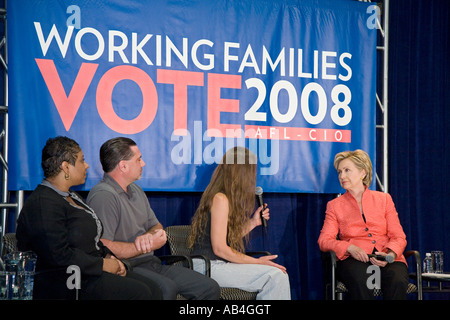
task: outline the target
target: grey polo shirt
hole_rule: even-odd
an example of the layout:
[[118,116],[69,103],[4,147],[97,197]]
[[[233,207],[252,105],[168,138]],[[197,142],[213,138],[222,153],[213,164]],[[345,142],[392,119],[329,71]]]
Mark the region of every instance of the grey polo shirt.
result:
[[134,242],[137,236],[142,235],[159,222],[149,203],[148,199],[141,187],[134,183],[129,185],[126,192],[122,189],[116,181],[105,173],[103,179],[90,190],[87,200],[88,205],[93,209],[102,222],[103,226],[103,233],[102,238],[113,241]]

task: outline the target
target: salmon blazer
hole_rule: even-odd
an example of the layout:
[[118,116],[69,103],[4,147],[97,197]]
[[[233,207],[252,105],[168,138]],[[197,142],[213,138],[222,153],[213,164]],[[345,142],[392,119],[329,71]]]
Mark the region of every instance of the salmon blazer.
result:
[[399,220],[397,211],[390,195],[386,193],[366,189],[362,197],[362,208],[366,222],[364,220],[360,208],[355,198],[348,192],[341,196],[328,202],[324,224],[319,237],[318,242],[321,251],[334,251],[338,259],[342,260],[347,258],[349,255],[346,251],[349,246],[353,244],[363,249],[368,254],[372,253],[374,249],[380,252],[385,252],[389,249],[396,253],[397,256],[396,261],[401,261],[406,263],[403,253],[407,243],[405,234]]

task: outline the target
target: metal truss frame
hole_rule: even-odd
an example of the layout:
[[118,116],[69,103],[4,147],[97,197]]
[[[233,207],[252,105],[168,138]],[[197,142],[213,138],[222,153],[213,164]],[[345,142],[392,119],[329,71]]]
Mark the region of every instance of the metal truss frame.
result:
[[376,185],[378,189],[384,192],[388,192],[388,172],[388,85],[388,59],[389,27],[389,0],[380,0],[376,1],[366,0],[359,0],[357,1],[373,3],[377,6],[377,53],[377,79],[376,102],[377,106],[376,125],[377,130],[376,135],[377,152],[376,167],[374,174],[376,181]]
[[381,88],[378,89],[376,97],[378,106],[381,113],[381,119],[377,119],[377,129],[381,131],[382,137],[382,141],[378,142],[381,150],[381,159],[382,168],[378,168],[376,175],[377,182],[380,189],[385,192],[388,192],[389,183],[388,158],[388,67],[389,19],[389,0],[383,0],[378,3],[382,5],[382,14],[379,28],[380,34],[379,41],[377,48],[382,61],[382,66],[378,67],[382,74],[382,81]]

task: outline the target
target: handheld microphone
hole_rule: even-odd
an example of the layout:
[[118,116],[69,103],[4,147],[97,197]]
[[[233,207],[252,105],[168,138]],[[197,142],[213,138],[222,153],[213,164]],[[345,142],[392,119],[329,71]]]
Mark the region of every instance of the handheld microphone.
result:
[[258,205],[259,207],[263,206],[263,208],[260,213],[261,217],[261,221],[264,228],[267,228],[267,221],[263,216],[262,214],[265,208],[264,209],[263,195],[262,197],[263,191],[263,189],[259,186],[257,186],[255,190],[256,198],[257,196]]
[[393,256],[388,254],[389,255],[384,256],[382,255],[368,254],[369,258],[373,257],[374,258],[381,261],[385,261],[389,263],[393,263],[395,259],[394,258]]

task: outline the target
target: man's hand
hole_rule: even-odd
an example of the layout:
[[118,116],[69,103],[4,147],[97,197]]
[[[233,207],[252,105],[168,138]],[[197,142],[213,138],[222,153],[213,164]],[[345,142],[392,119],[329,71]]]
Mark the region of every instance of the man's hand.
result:
[[146,233],[142,235],[137,237],[134,242],[135,246],[138,251],[142,253],[146,253],[151,252],[154,245],[153,244],[153,235],[149,233]]
[[137,250],[143,254],[143,253],[147,253],[160,248],[166,243],[167,239],[166,232],[162,229],[158,229],[150,233],[149,232],[137,237],[134,243]]
[[157,229],[152,232],[153,238],[153,250],[159,249],[160,248],[165,245],[165,244],[167,241],[167,236],[165,230],[161,229]]

